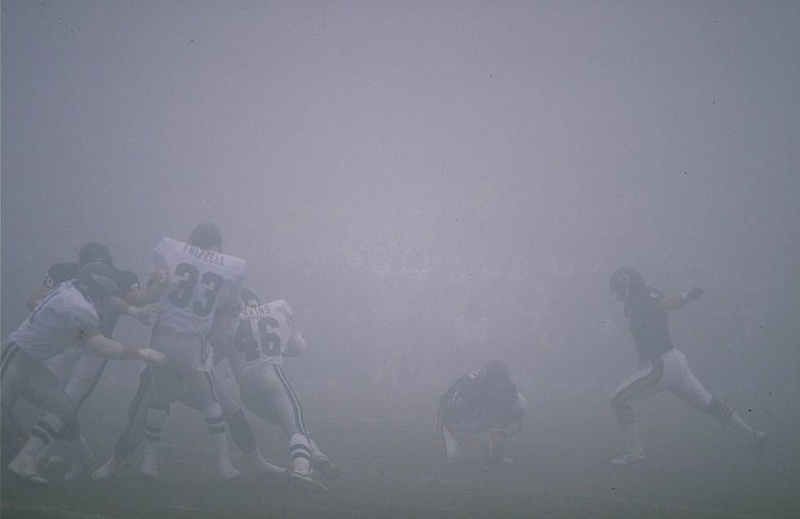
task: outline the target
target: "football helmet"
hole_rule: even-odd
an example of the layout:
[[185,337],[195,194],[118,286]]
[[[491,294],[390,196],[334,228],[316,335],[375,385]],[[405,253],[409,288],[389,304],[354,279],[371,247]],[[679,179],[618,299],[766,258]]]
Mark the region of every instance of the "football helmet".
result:
[[616,293],[620,298],[624,300],[626,296],[631,289],[639,289],[645,286],[644,280],[641,274],[635,267],[625,265],[618,268],[611,274],[609,281],[610,290]]
[[220,229],[213,223],[206,222],[197,225],[191,232],[189,238],[189,244],[197,246],[204,249],[215,249],[219,252],[222,252],[223,241]]
[[246,308],[247,307],[251,307],[255,308],[262,305],[260,297],[256,291],[250,288],[246,287],[241,287],[240,294]]
[[83,293],[87,295],[95,302],[104,297],[107,297],[115,293],[118,289],[115,277],[115,273],[113,269],[107,265],[98,261],[94,261],[82,266],[78,273],[77,280],[80,288]]
[[90,242],[81,247],[78,257],[78,264],[81,267],[91,262],[95,261],[103,263],[110,267],[113,267],[113,262],[111,254],[108,248],[103,244],[99,242]]
[[496,360],[491,360],[486,362],[482,371],[484,377],[490,384],[507,381],[509,378],[508,370],[505,364]]

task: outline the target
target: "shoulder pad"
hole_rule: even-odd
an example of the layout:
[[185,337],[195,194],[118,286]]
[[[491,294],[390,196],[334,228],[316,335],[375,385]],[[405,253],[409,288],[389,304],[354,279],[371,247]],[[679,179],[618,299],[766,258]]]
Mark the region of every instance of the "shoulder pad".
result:
[[279,299],[268,303],[269,307],[276,312],[282,312],[289,315],[292,313],[290,305],[284,299]]
[[68,287],[59,298],[58,304],[56,312],[67,317],[73,326],[80,328],[99,328],[99,319],[97,311],[93,305],[87,301],[77,289]]
[[73,262],[74,263],[62,263],[54,264],[49,268],[45,282],[45,285],[50,288],[63,282],[73,279],[77,276],[79,269],[78,264]]

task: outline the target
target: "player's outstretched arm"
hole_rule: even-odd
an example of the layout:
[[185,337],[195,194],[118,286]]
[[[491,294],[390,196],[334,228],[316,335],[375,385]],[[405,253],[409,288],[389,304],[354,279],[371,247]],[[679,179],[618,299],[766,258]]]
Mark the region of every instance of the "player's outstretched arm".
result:
[[671,310],[683,307],[690,302],[700,297],[704,292],[703,288],[693,287],[693,289],[679,296],[669,296],[660,301],[660,307],[665,310]]
[[[115,298],[113,305],[122,314],[131,316],[138,320],[143,324],[149,326],[154,324],[158,316],[159,310],[159,306],[157,302],[150,303],[142,306],[137,306],[128,301],[128,297],[127,294],[125,298]],[[136,292],[132,290],[129,294]]]
[[101,355],[120,360],[143,360],[147,362],[153,362],[160,365],[164,365],[166,361],[164,354],[155,350],[148,348],[140,350],[117,342],[102,335],[99,330],[94,330],[78,332],[78,339],[83,341],[86,347]]
[[161,295],[167,284],[167,277],[162,270],[157,270],[152,272],[150,277],[144,289],[132,290],[125,295],[124,300],[130,305],[136,307],[143,307],[149,304],[158,302]]

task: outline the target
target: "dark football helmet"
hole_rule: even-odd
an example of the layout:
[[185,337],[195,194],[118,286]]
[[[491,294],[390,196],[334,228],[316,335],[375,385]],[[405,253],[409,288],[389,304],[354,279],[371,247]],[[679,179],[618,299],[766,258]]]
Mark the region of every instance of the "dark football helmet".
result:
[[99,242],[90,242],[81,247],[78,257],[78,263],[80,267],[94,261],[103,263],[113,268],[113,262],[111,254],[108,248],[103,244]]
[[486,362],[482,371],[484,378],[491,384],[507,381],[509,378],[508,370],[505,364],[496,360],[491,360]]
[[645,282],[641,274],[635,267],[625,265],[618,268],[611,274],[609,281],[610,290],[616,293],[621,300],[625,299],[628,293],[632,290],[637,290],[645,287]]
[[256,291],[250,288],[244,287],[240,289],[240,294],[246,308],[247,307],[257,307],[262,305],[260,297]]
[[219,228],[215,224],[206,222],[198,225],[191,231],[189,238],[189,244],[205,249],[215,249],[221,253],[223,242],[221,232]]
[[95,303],[102,298],[113,295],[118,289],[115,277],[115,273],[113,269],[107,265],[98,261],[94,261],[82,266],[78,273],[77,278],[79,289]]

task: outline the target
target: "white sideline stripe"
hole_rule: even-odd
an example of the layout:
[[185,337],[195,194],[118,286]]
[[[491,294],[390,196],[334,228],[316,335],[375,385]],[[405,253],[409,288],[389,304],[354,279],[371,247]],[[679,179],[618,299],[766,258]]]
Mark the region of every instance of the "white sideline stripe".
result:
[[580,494],[556,494],[558,498],[565,497],[587,500],[602,501],[616,503],[636,505],[653,510],[670,510],[706,514],[715,517],[727,517],[741,519],[769,519],[774,516],[768,516],[747,514],[732,512],[728,510],[700,508],[684,505],[674,505],[662,503],[648,503],[647,501],[633,500],[625,498],[617,498],[601,496],[595,496]]
[[108,516],[95,513],[86,513],[75,510],[71,510],[65,507],[44,505],[36,506],[31,506],[19,505],[8,503],[4,503],[1,508],[7,512],[15,511],[24,512],[35,512],[51,514],[68,519],[118,519],[114,516]]
[[154,505],[159,508],[176,510],[192,512],[199,513],[203,513],[204,510],[196,508],[179,505],[159,504]]

